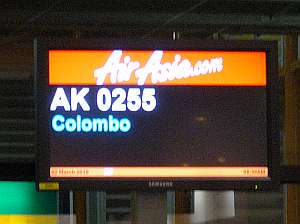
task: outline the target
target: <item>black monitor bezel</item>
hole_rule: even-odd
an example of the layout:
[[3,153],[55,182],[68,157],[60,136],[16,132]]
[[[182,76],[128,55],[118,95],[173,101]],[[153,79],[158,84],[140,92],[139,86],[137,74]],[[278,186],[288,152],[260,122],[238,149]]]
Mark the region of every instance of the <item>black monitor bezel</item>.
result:
[[[144,190],[178,189],[239,190],[256,190],[277,189],[279,185],[280,170],[279,165],[279,84],[277,66],[277,42],[269,41],[250,41],[200,40],[186,41],[178,40],[174,41],[170,40],[138,40],[96,39],[35,39],[34,44],[34,57],[35,89],[37,132],[36,169],[36,182],[60,182],[61,189],[78,190],[100,190],[121,189]],[[77,178],[72,179],[60,178],[50,178],[49,174],[50,156],[48,145],[48,121],[49,117],[47,100],[49,95],[48,80],[48,49],[96,50],[110,50],[114,49],[135,50],[151,50],[155,49],[174,50],[216,50],[239,51],[265,51],[267,59],[267,124],[268,162],[269,178],[263,179],[233,178],[227,179],[205,178],[154,178],[136,179],[116,178],[108,180],[100,178],[96,180],[95,179]],[[148,183],[152,181],[157,181],[157,186]]]

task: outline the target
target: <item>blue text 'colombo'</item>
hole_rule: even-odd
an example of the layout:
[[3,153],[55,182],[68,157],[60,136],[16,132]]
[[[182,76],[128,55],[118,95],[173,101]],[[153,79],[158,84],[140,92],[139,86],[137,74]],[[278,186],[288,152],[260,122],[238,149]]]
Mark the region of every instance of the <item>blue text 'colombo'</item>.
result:
[[59,114],[52,117],[52,129],[57,132],[61,132],[65,131],[70,132],[122,132],[128,132],[131,128],[131,123],[129,119],[127,118],[120,118],[122,119],[115,118],[111,115],[108,116],[108,118],[82,118],[81,115],[78,115],[74,118],[69,118],[64,116],[64,115]]

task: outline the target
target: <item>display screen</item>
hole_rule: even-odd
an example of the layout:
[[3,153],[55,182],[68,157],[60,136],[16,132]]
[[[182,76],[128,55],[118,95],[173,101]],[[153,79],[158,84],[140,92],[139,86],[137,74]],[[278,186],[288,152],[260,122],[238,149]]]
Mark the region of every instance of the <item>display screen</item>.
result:
[[268,139],[268,127],[267,52],[263,50],[207,50],[195,49],[191,50],[171,49],[124,49],[120,48],[110,49],[50,49],[46,51],[47,71],[46,89],[39,91],[45,91],[42,109],[47,115],[44,122],[47,135],[47,146],[44,150],[47,154],[47,165],[44,169],[48,180],[65,181],[72,180],[121,181],[140,180],[145,181],[168,180],[172,188],[173,182],[190,179],[196,181],[211,180],[270,180],[270,157]]

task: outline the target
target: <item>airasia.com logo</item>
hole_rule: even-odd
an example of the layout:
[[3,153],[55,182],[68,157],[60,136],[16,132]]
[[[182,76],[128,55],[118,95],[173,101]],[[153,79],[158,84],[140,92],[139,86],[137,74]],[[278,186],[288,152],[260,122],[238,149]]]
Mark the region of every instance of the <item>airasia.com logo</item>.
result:
[[112,85],[113,84],[129,81],[134,74],[134,77],[137,81],[137,85],[144,85],[149,76],[152,84],[162,83],[167,81],[171,81],[177,79],[183,79],[191,77],[221,72],[223,69],[223,57],[217,57],[203,60],[199,60],[193,65],[189,59],[182,59],[181,54],[175,54],[173,62],[161,62],[164,52],[160,50],[154,51],[142,68],[139,61],[132,61],[130,56],[125,56],[121,61],[123,50],[114,50],[103,67],[94,70],[94,75],[97,80],[97,85],[103,85],[106,78],[108,77]]

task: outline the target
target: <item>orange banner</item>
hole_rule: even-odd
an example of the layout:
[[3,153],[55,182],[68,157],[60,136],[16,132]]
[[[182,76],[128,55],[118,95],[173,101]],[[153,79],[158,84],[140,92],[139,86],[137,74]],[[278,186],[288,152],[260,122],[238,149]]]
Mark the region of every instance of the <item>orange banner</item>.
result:
[[141,177],[201,177],[226,178],[230,177],[243,178],[264,178],[268,177],[268,167],[50,167],[50,177],[90,177],[94,178],[105,177],[116,177],[120,178]]
[[162,51],[158,50],[154,51],[128,51],[116,50],[112,51],[96,50],[49,50],[49,84],[52,85],[189,85],[212,86],[266,86],[266,52],[234,51]]

